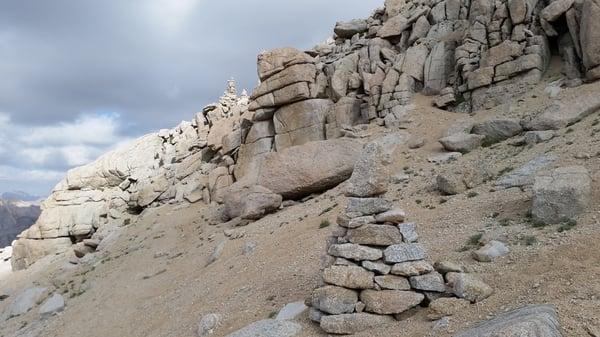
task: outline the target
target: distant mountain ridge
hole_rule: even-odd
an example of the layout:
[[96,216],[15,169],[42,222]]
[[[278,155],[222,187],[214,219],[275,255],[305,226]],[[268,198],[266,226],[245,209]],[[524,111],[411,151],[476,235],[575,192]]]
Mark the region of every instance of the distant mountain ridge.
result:
[[40,196],[32,195],[26,192],[20,191],[10,191],[0,194],[0,199],[11,201],[27,201],[32,202],[41,200],[45,197]]
[[0,197],[0,247],[4,247],[9,246],[19,233],[28,228],[37,220],[41,212],[40,206],[37,202],[40,198],[29,195],[25,193],[3,193]]

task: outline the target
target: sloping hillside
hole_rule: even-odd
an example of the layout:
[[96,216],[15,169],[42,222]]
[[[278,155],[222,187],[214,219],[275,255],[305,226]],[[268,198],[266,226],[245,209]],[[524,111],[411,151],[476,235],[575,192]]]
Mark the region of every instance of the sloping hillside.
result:
[[[209,105],[190,122],[145,137],[68,174],[45,203],[43,216],[14,246],[13,272],[0,283],[0,336],[237,336],[328,336],[323,319],[344,319],[341,329],[357,336],[484,336],[489,325],[502,335],[517,335],[514,329],[523,329],[527,335],[541,337],[598,335],[600,285],[598,208],[600,168],[600,87],[594,21],[600,14],[597,2],[445,1],[431,3],[387,1],[367,19],[337,24],[334,39],[305,52],[287,47],[261,53],[257,61],[260,85],[249,95],[238,93],[232,81],[218,103]],[[426,257],[410,257],[401,262],[388,259],[381,244],[352,242],[352,229],[393,227],[414,222]],[[407,260],[439,272],[438,290],[419,289],[423,299],[411,306],[382,299],[377,305],[365,305],[365,292],[386,290],[393,297],[415,288],[413,275],[397,277],[391,270]],[[363,252],[376,252],[377,272],[411,284],[405,290],[372,285],[375,276],[360,257],[335,253],[331,245],[344,245]],[[379,211],[366,214],[348,211],[349,198],[377,198],[405,211],[407,219],[377,220]],[[321,277],[333,266],[367,275],[369,286],[355,286],[357,274],[345,273],[343,285]],[[287,303],[307,302],[311,307],[286,320],[272,320]],[[336,292],[315,301],[313,290],[331,286]],[[529,315],[515,309],[538,304],[551,305]],[[456,276],[478,281],[459,291]],[[498,321],[469,330],[478,323],[496,317]],[[402,249],[407,239],[404,234],[396,244]],[[374,147],[379,156],[367,154]],[[477,298],[465,294],[479,291]]]

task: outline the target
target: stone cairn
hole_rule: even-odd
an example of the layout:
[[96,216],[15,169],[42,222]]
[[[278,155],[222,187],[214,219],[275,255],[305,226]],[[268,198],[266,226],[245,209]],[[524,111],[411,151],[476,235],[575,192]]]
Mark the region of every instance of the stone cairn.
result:
[[419,243],[415,223],[405,222],[405,211],[394,207],[392,202],[379,196],[385,192],[389,175],[382,160],[383,155],[380,147],[369,143],[355,166],[355,170],[347,185],[345,194],[349,197],[346,208],[338,217],[337,221],[340,227],[328,241],[326,267],[322,274],[323,285],[313,291],[309,303],[311,307],[310,318],[319,324],[325,332],[335,334],[350,334],[378,327],[403,318],[409,312],[436,302],[436,310],[431,310],[428,317],[433,320],[448,316],[471,302],[477,302],[491,295],[492,288],[464,273],[461,267],[449,262],[436,263],[434,267],[426,261],[426,249]]

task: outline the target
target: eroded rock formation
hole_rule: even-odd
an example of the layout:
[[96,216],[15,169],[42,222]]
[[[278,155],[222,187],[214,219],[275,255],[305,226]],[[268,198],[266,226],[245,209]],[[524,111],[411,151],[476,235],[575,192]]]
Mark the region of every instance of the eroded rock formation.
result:
[[[387,0],[384,7],[377,9],[368,19],[337,23],[334,38],[305,52],[286,47],[260,53],[257,64],[260,83],[250,95],[238,95],[233,81],[229,82],[225,93],[218,102],[207,106],[190,122],[183,122],[175,128],[148,135],[85,166],[71,170],[44,203],[42,215],[36,224],[21,234],[14,246],[13,268],[25,268],[42,256],[65,250],[87,239],[102,240],[114,227],[132,222],[143,209],[169,202],[224,202],[227,191],[259,190],[260,200],[244,204],[243,212],[233,212],[232,216],[256,217],[274,210],[279,199],[299,198],[332,187],[350,177],[363,144],[356,140],[355,125],[372,122],[392,128],[403,125],[412,109],[411,100],[415,92],[439,96],[433,101],[438,107],[463,112],[492,107],[522,94],[539,82],[553,55],[560,56],[568,85],[577,86],[584,79],[600,79],[600,39],[598,27],[600,12],[598,1],[474,0],[413,1]],[[485,134],[485,124],[480,135],[473,134],[447,140],[445,146],[465,153],[498,135]],[[525,129],[545,129],[532,125]]]

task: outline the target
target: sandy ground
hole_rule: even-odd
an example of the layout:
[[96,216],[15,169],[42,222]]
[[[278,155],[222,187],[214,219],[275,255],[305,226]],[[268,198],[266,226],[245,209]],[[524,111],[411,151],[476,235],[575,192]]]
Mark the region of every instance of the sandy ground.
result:
[[[600,226],[599,222],[600,133],[590,136],[600,116],[596,113],[566,130],[560,130],[552,141],[530,147],[514,147],[508,141],[467,154],[454,163],[439,165],[428,163],[426,158],[443,151],[437,141],[448,126],[467,115],[432,109],[428,98],[419,95],[409,132],[426,140],[426,145],[416,151],[401,146],[394,155],[392,173],[405,172],[411,176],[409,183],[391,185],[387,197],[406,210],[409,220],[418,223],[421,240],[428,250],[431,262],[442,259],[458,262],[495,288],[495,295],[451,317],[448,327],[435,327],[435,322],[426,321],[424,310],[406,320],[356,336],[448,336],[496,314],[528,304],[550,303],[557,307],[565,336],[587,336],[586,327],[600,328]],[[194,336],[199,318],[208,313],[219,313],[223,318],[220,326],[212,336],[223,336],[250,323],[272,316],[287,303],[305,299],[317,284],[326,239],[335,227],[320,228],[321,220],[328,219],[333,223],[346,202],[337,188],[314,198],[279,211],[245,227],[235,229],[242,237],[234,240],[224,237],[225,225],[210,226],[206,219],[211,211],[206,205],[168,206],[146,210],[137,222],[123,228],[119,239],[109,250],[98,252],[85,263],[73,267],[59,257],[49,257],[29,270],[11,274],[0,285],[0,291],[14,296],[31,284],[57,285],[59,289],[67,289],[67,310],[56,316],[41,321],[36,310],[0,324],[0,337],[19,336],[59,337],[90,336],[141,337]],[[551,153],[559,158],[552,167],[575,164],[586,166],[593,174],[593,203],[574,229],[559,234],[556,226],[532,228],[525,217],[531,205],[531,191],[518,189],[496,190],[491,181],[475,188],[470,192],[450,197],[441,196],[434,187],[437,172],[475,160],[484,160],[492,171],[499,172],[508,167],[516,168],[542,153]],[[483,232],[485,237],[503,239],[512,250],[509,255],[492,263],[478,263],[471,258],[469,251],[461,251],[468,237]],[[517,117],[538,111],[551,102],[541,86],[522,99],[472,116],[476,121],[499,115]],[[297,320],[303,325],[301,336],[326,336],[308,318],[306,313]],[[560,93],[559,100],[581,92],[600,92],[600,82]],[[216,263],[206,266],[208,257],[216,246],[225,240],[225,248]],[[254,252],[242,254],[247,243],[256,245]],[[374,136],[384,130],[373,127],[368,132]],[[529,246],[524,242],[527,237],[534,237],[536,242]],[[6,308],[11,298],[0,303],[0,311]]]

